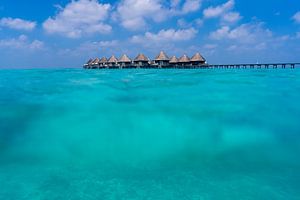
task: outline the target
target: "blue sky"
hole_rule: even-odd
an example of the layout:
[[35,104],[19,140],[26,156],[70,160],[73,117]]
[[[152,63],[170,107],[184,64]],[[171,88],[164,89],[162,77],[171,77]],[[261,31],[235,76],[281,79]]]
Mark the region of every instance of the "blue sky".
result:
[[79,67],[90,58],[114,55],[120,57],[124,52],[133,58],[141,51],[152,58],[161,50],[166,51],[169,56],[173,55],[180,56],[185,53],[191,56],[194,52],[200,52],[206,57],[209,63],[278,62],[300,62],[300,0],[274,0],[270,1],[256,0],[249,1],[241,0],[121,0],[117,1],[101,0],[54,0],[50,1],[22,0],[0,0],[0,67],[5,68],[34,67]]

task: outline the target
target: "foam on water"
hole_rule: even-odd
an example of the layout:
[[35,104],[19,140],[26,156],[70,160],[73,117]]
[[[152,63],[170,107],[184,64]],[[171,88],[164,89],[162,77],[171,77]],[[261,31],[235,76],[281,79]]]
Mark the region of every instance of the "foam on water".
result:
[[282,69],[211,70],[92,70],[66,69],[50,70],[35,69],[31,70],[0,70],[0,199],[298,199],[300,194],[300,161],[299,157],[300,149],[300,69]]

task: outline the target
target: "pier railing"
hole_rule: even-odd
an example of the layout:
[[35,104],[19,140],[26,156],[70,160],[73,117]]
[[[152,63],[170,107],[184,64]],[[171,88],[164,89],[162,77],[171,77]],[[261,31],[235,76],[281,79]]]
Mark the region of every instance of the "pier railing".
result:
[[289,68],[295,68],[296,66],[300,66],[300,63],[263,63],[265,64],[260,63],[258,64],[212,64],[208,65],[208,67],[213,68]]
[[226,69],[235,68],[245,68],[243,69],[250,68],[266,68],[264,69],[271,68],[291,68],[300,67],[300,63],[258,63],[254,64],[249,63],[251,64],[210,64],[192,65],[186,64],[188,65],[167,65],[163,66],[153,65],[137,66],[133,65],[127,66],[123,66],[119,65],[111,66],[103,65],[105,66],[95,65],[84,65],[84,68],[89,69],[117,69],[136,68],[148,68],[156,69],[160,68],[173,69],[187,69],[208,68],[222,68]]

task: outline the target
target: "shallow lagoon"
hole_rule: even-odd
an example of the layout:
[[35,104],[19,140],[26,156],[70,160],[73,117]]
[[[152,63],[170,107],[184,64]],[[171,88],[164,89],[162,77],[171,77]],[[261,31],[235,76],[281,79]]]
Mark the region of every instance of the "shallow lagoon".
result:
[[300,69],[240,69],[158,70],[129,70],[31,69],[29,70],[0,70],[0,199],[237,199],[300,199],[300,122]]

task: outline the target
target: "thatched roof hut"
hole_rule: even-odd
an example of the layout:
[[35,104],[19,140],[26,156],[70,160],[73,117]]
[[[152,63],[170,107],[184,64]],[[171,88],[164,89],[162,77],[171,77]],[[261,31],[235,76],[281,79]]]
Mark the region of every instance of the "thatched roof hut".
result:
[[131,63],[131,59],[125,54],[123,55],[122,56],[119,60],[118,62],[121,63]]
[[157,57],[156,56],[155,61],[169,61],[170,60],[169,57],[164,53],[166,52],[161,51]]
[[151,60],[142,53],[138,54],[136,58],[132,60],[125,54],[122,55],[119,60],[113,54],[108,60],[106,57],[91,59],[89,59],[87,63],[82,66],[87,69],[110,68],[114,68],[114,69],[118,68],[122,69],[123,68],[202,68],[207,67],[206,59],[199,53],[197,53],[190,59],[185,53],[182,57],[178,58],[176,56],[168,57],[164,51],[160,51],[160,53],[154,58],[156,59]]
[[141,54],[137,54],[139,55],[133,60],[136,62],[149,62],[149,60],[145,55],[140,53]]
[[102,64],[108,63],[107,62],[107,58],[105,57],[103,57],[101,58],[99,63]]
[[196,53],[191,59],[190,61],[193,62],[205,63],[206,61],[204,57],[199,53]]
[[108,63],[117,63],[118,61],[118,59],[113,55],[109,58]]
[[101,59],[97,58],[93,60],[92,64],[97,65],[95,64],[99,64],[100,60]]
[[174,64],[178,63],[178,60],[176,56],[172,56],[169,62],[170,64]]
[[147,67],[145,68],[149,67],[150,63],[149,64],[149,59],[143,54],[139,54],[134,60],[134,65],[137,67]]
[[177,61],[180,63],[189,63],[190,62],[190,58],[186,55],[185,54]]
[[83,65],[84,68],[90,68],[92,66],[93,60],[94,59],[89,59],[86,64]]
[[87,65],[89,65],[93,63],[93,59],[89,59],[86,64]]

